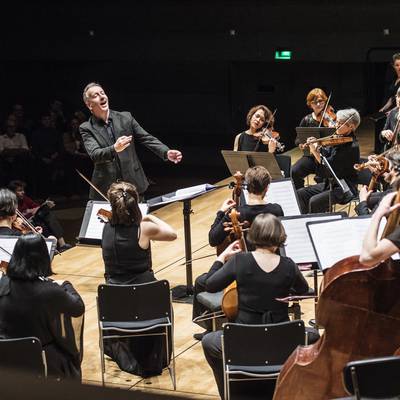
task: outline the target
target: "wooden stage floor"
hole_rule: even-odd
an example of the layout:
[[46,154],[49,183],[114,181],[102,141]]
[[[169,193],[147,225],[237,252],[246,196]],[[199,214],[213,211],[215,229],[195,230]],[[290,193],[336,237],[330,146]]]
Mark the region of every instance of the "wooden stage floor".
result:
[[[86,307],[84,338],[83,379],[85,383],[101,385],[100,362],[97,321],[96,294],[98,285],[104,282],[103,276],[104,268],[100,248],[77,246],[54,258],[53,269],[57,274],[56,279],[69,280],[83,297]],[[175,325],[175,343],[177,386],[176,394],[189,398],[205,399],[218,397],[216,387],[211,370],[205,360],[200,342],[193,339],[193,334],[203,330],[191,322],[192,308],[191,304],[174,303]],[[176,203],[155,211],[154,214],[172,225],[178,231],[178,239],[172,243],[154,242],[152,246],[153,264],[157,279],[167,279],[172,287],[186,282],[184,260],[184,240],[182,203]],[[215,250],[208,245],[208,232],[220,204],[230,196],[230,190],[226,187],[202,196],[192,201],[193,214],[191,216],[192,250],[194,258],[214,254]],[[139,390],[172,393],[173,389],[167,370],[161,376],[145,379],[120,371],[114,362],[107,360],[106,365],[106,386],[122,388],[128,390]],[[210,257],[193,262],[193,280],[202,273],[208,271],[215,257]],[[367,125],[366,129],[360,129],[360,142],[363,154],[368,154],[372,149],[371,131]],[[312,300],[302,302],[303,319],[307,323],[314,315],[314,305]],[[299,156],[299,150],[289,151],[294,162]],[[219,183],[230,182],[230,178]],[[308,278],[310,286],[313,279]]]

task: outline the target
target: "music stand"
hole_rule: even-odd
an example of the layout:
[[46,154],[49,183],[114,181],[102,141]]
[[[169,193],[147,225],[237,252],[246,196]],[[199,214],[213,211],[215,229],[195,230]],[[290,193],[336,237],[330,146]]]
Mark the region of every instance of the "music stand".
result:
[[234,175],[239,170],[243,175],[248,168],[259,165],[265,167],[269,172],[271,176],[272,180],[282,179],[282,173],[274,155],[274,154],[267,152],[234,151],[231,150],[222,150],[221,152],[224,158],[226,164],[231,174]]
[[171,289],[173,301],[188,303],[193,302],[193,284],[192,261],[191,236],[190,214],[194,212],[191,207],[191,201],[205,193],[212,191],[224,186],[219,187],[207,184],[203,185],[199,185],[191,188],[183,189],[150,199],[147,202],[149,208],[157,207],[172,203],[180,200],[183,204],[184,230],[185,243],[186,277],[186,285],[177,285]]
[[327,171],[328,171],[329,191],[329,212],[332,212],[332,199],[333,183],[336,182],[336,184],[340,187],[343,192],[344,196],[343,200],[345,203],[350,200],[353,196],[353,194],[344,179],[339,179],[334,171],[332,167],[326,158],[326,157],[321,155],[321,164],[325,166]]

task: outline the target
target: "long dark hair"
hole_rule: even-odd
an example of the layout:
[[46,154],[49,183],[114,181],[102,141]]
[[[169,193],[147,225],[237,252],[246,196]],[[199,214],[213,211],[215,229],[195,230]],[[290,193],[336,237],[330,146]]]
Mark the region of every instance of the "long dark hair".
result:
[[110,223],[114,225],[120,224],[124,225],[141,224],[142,216],[139,206],[139,196],[135,186],[127,182],[115,182],[110,187],[107,193],[107,196],[110,202],[112,209],[112,217]]
[[38,234],[30,233],[20,237],[16,243],[14,249],[11,259],[7,268],[7,276],[12,279],[29,280],[34,280],[40,277],[47,277],[53,274],[51,267],[50,256],[44,239]]

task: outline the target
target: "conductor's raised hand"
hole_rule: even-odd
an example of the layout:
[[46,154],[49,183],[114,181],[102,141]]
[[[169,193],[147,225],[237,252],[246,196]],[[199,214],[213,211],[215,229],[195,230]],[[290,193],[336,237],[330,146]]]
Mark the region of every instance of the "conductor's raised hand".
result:
[[126,149],[130,144],[132,140],[132,136],[122,136],[118,138],[114,145],[114,148],[116,152],[120,152]]
[[168,150],[167,155],[168,160],[176,164],[180,162],[182,159],[182,153],[178,150]]

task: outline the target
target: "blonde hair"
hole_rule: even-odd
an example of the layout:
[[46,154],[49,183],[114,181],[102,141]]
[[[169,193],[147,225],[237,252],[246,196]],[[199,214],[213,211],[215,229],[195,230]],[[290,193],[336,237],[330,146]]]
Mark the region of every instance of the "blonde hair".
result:
[[253,246],[261,248],[269,248],[278,247],[282,246],[285,242],[287,237],[283,226],[279,219],[275,216],[271,214],[259,214],[254,220],[251,226],[248,234],[247,239]]

